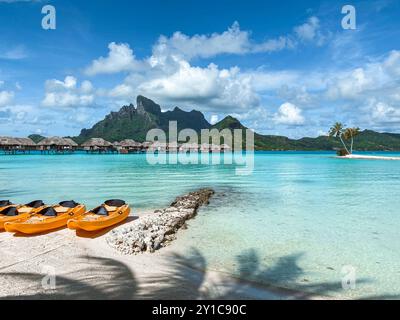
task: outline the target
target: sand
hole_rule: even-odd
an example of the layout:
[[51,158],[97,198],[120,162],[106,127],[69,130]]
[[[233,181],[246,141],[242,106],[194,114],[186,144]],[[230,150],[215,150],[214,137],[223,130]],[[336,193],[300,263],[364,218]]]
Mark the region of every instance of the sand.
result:
[[362,155],[356,155],[352,154],[354,155],[350,155],[339,157],[337,158],[346,159],[358,159],[375,160],[400,160],[400,157],[396,157],[380,156]]
[[[179,255],[175,243],[154,253],[147,253],[131,256],[123,256],[107,245],[105,238],[109,230],[96,235],[78,234],[66,228],[55,232],[30,237],[0,232],[0,299],[162,299],[319,299],[323,298],[304,293],[264,286],[242,281],[221,273],[193,268],[187,265],[187,260]],[[135,222],[136,218],[130,218],[129,222],[117,228],[122,228]]]

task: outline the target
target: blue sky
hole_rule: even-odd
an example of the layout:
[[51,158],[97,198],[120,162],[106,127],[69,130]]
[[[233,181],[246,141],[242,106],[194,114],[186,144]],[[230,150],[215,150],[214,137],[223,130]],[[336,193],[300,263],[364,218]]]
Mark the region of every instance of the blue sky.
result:
[[[178,106],[187,110],[196,109],[204,112],[208,120],[218,120],[229,114],[236,116],[246,125],[260,133],[286,135],[295,138],[325,134],[332,122],[338,120],[350,125],[382,131],[400,132],[400,45],[400,2],[393,0],[359,1],[227,1],[198,1],[188,0],[150,1],[114,0],[58,1],[0,0],[0,135],[24,136],[33,133],[49,135],[77,135],[82,128],[91,126],[111,111],[133,102],[139,93],[159,102],[165,110]],[[346,3],[356,7],[357,19],[357,30],[343,30],[341,9]],[[57,9],[57,30],[43,30],[41,8],[48,3]]]

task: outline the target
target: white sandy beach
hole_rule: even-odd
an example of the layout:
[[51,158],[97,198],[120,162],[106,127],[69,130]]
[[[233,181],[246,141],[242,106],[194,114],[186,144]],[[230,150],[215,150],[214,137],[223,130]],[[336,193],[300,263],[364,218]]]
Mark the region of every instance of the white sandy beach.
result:
[[[0,267],[0,298],[35,299],[39,298],[52,299],[208,299],[321,299],[308,294],[247,283],[217,272],[197,270],[188,266],[186,260],[179,256],[174,244],[153,254],[147,253],[134,256],[123,256],[107,245],[105,239],[106,233],[93,236],[82,234],[78,236],[70,230],[64,229],[51,233],[30,237],[19,236],[4,232],[0,233],[0,252],[1,256]],[[43,288],[42,282],[45,270],[56,273],[56,290]]]
[[363,155],[359,155],[351,154],[353,155],[349,155],[340,157],[337,158],[346,159],[357,159],[376,160],[398,160],[399,162],[400,158],[400,157],[395,157],[381,156]]

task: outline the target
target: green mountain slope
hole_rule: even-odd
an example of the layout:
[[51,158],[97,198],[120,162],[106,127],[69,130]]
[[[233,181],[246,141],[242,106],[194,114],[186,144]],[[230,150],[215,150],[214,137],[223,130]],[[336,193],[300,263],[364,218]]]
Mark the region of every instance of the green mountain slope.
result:
[[137,98],[137,109],[132,105],[122,107],[118,112],[112,112],[101,121],[96,124],[90,129],[83,129],[78,137],[74,138],[77,142],[81,143],[91,138],[100,137],[112,142],[116,141],[120,141],[124,139],[133,139],[141,142],[145,141],[147,132],[151,129],[158,128],[162,129],[168,133],[169,121],[177,121],[179,130],[186,128],[191,128],[198,131],[204,128],[209,128],[210,124],[206,120],[201,112],[195,111],[187,112],[177,108],[172,111],[162,112],[160,106],[151,100],[139,95]]
[[[111,142],[118,141],[125,139],[133,139],[141,142],[145,141],[147,132],[151,129],[156,128],[163,129],[168,135],[168,127],[169,121],[177,121],[179,130],[190,128],[198,132],[204,129],[214,128],[220,130],[227,129],[231,130],[238,129],[247,129],[235,117],[228,116],[219,122],[211,126],[202,113],[198,111],[187,112],[177,107],[173,111],[162,112],[161,107],[153,101],[143,96],[137,96],[137,107],[131,105],[122,107],[118,112],[112,112],[90,129],[83,129],[78,137],[73,137],[79,144],[91,138],[103,138]],[[337,139],[325,136],[314,138],[291,139],[283,136],[265,135],[255,133],[255,150],[303,150],[307,151],[322,150],[336,150],[342,147],[340,141]],[[355,150],[366,151],[376,150],[377,151],[400,151],[400,134],[388,133],[381,133],[369,130],[364,130],[356,137],[354,142]],[[245,141],[245,137],[243,132],[243,141]]]

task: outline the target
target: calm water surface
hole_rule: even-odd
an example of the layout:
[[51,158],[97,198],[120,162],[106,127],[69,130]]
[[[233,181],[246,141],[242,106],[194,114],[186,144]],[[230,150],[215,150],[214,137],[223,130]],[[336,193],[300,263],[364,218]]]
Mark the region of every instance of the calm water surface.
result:
[[[209,269],[222,271],[250,280],[340,297],[358,298],[373,297],[400,297],[400,161],[356,160],[335,159],[333,153],[281,153],[268,152],[255,154],[255,168],[253,174],[248,176],[237,176],[234,165],[148,165],[145,155],[24,155],[10,156],[0,155],[0,197],[22,203],[41,198],[48,203],[54,203],[64,199],[73,199],[84,203],[89,207],[93,207],[109,198],[123,198],[131,204],[136,212],[168,205],[176,196],[201,187],[212,187],[218,192],[208,207],[202,209],[198,217],[190,222],[190,228],[182,233],[174,246],[187,254],[194,248],[202,255]],[[342,279],[355,273],[356,285],[355,290],[343,290]],[[387,156],[400,156],[394,153]]]

